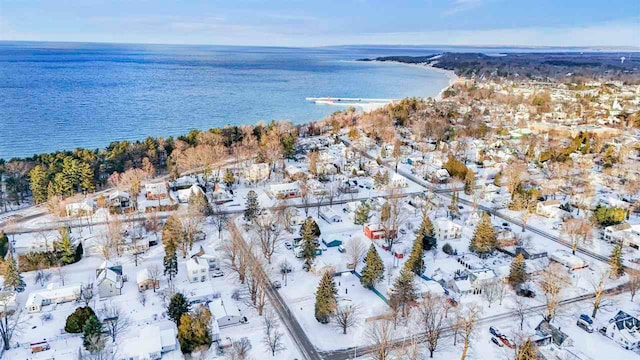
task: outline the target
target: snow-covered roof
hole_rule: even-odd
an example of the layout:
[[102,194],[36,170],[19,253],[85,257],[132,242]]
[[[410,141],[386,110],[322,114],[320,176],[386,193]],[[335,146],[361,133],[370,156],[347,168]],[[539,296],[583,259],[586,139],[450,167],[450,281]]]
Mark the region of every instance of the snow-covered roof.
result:
[[160,354],[162,351],[162,340],[160,328],[155,325],[148,325],[140,329],[138,336],[125,339],[118,348],[118,354],[120,358],[139,358],[143,359],[152,358],[156,357],[150,357],[150,354]]
[[116,190],[109,195],[109,200],[113,200],[117,198],[125,198],[129,199],[131,196],[128,192],[120,191],[121,190]]
[[136,281],[138,284],[150,279],[150,275],[148,269],[145,268],[137,272],[136,277]]
[[25,304],[26,307],[29,307],[33,305],[41,305],[44,299],[49,299],[55,302],[56,299],[60,299],[70,297],[80,293],[82,285],[81,283],[59,287],[57,283],[50,283],[46,289],[41,290],[30,293],[27,300]]
[[427,280],[421,277],[416,277],[417,292],[420,294],[430,293],[437,296],[444,296],[445,292],[441,285],[435,281],[431,280]]
[[208,265],[207,263],[203,261],[199,261],[197,257],[196,257],[189,259],[186,263],[187,271],[190,273],[196,273],[203,269],[208,269]]
[[472,287],[471,282],[467,279],[463,279],[465,280],[456,280],[455,283],[458,290],[458,291],[463,292],[465,292],[472,291]]
[[241,313],[238,307],[232,299],[228,298],[224,299],[218,297],[209,303],[209,308],[212,314],[216,319],[221,318],[227,316],[237,316],[242,317]]

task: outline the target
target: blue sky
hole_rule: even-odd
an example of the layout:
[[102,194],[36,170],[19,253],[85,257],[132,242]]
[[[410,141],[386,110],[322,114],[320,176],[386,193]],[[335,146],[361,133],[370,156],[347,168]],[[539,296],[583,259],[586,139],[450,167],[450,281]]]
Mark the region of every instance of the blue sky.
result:
[[247,0],[174,0],[0,0],[0,40],[79,41],[143,43],[309,46],[356,44],[402,44],[564,46],[640,46],[640,1],[636,0],[342,0],[271,0],[267,1]]

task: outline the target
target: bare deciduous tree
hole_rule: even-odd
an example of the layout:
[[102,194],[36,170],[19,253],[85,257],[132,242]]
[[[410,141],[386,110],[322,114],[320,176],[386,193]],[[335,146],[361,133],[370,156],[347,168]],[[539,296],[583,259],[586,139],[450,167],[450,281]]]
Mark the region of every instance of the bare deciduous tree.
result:
[[280,331],[277,316],[273,310],[267,309],[264,314],[263,318],[264,328],[264,333],[263,342],[274,358],[277,353],[286,349],[284,345],[284,333]]
[[472,306],[467,307],[456,314],[460,317],[458,319],[459,328],[463,338],[464,343],[463,347],[463,351],[461,356],[461,360],[465,360],[468,352],[472,335],[475,331],[476,325],[482,312],[481,308],[474,305],[470,305]]
[[110,303],[108,304],[105,303],[101,309],[99,310],[102,318],[103,318],[103,325],[113,342],[115,342],[118,336],[127,330],[132,324],[132,323],[128,316],[121,308],[116,305]]
[[372,357],[377,360],[386,360],[391,358],[392,341],[395,336],[394,326],[391,321],[385,320],[371,322],[367,330],[366,336],[372,347]]
[[554,263],[542,271],[538,282],[542,289],[546,302],[546,308],[544,316],[545,320],[551,321],[555,315],[560,299],[560,294],[564,288],[570,285],[570,280],[564,268],[560,264]]
[[4,304],[0,308],[0,337],[3,342],[3,346],[4,350],[10,350],[10,343],[14,336],[20,333],[22,329],[23,322],[21,318],[21,311],[13,312],[7,308],[7,303],[9,303],[9,296],[12,295],[8,292],[2,292],[0,295],[0,303]]
[[258,244],[263,255],[269,264],[271,264],[271,259],[278,246],[282,241],[282,234],[283,228],[277,220],[277,216],[265,216],[259,218],[256,222],[255,227],[254,227]]
[[581,245],[587,244],[590,242],[592,234],[592,228],[586,220],[576,218],[572,218],[565,221],[562,226],[562,233],[567,237],[570,242],[573,254],[575,254],[580,244]]
[[599,274],[595,274],[591,279],[591,285],[593,290],[594,296],[592,303],[593,304],[592,317],[595,318],[600,308],[608,306],[610,304],[606,297],[606,282],[609,277],[609,273],[606,271]]
[[345,251],[346,249],[345,255],[347,258],[347,264],[353,264],[355,270],[355,266],[364,258],[367,248],[364,242],[358,237],[353,237],[346,242],[345,247]]
[[243,337],[238,340],[232,342],[230,353],[229,351],[226,358],[229,360],[245,360],[249,359],[249,352],[251,348],[251,343],[247,337]]
[[516,296],[514,300],[512,307],[511,305],[511,310],[513,314],[519,321],[520,326],[520,330],[523,330],[523,327],[526,316],[530,307],[525,301],[523,297]]
[[335,314],[333,316],[335,323],[336,328],[342,330],[343,334],[347,334],[347,330],[351,327],[355,325],[359,320],[360,309],[358,305],[349,303],[350,304],[339,304],[336,308]]
[[231,270],[237,274],[241,284],[244,284],[248,266],[248,261],[247,257],[245,253],[242,249],[242,245],[238,242],[240,241],[236,237],[232,236],[230,240],[224,243],[223,248],[224,257],[226,261],[226,266]]
[[424,332],[424,338],[431,358],[433,358],[433,354],[438,348],[439,341],[442,335],[447,309],[446,302],[444,298],[427,293],[419,304],[420,321],[421,327]]
[[162,269],[156,264],[153,265],[146,270],[148,270],[149,278],[152,281],[153,285],[153,289],[154,293],[155,293],[159,283],[161,274],[163,273]]
[[628,286],[631,297],[631,301],[633,301],[636,294],[640,288],[640,272],[635,271],[633,272],[629,271],[629,279]]

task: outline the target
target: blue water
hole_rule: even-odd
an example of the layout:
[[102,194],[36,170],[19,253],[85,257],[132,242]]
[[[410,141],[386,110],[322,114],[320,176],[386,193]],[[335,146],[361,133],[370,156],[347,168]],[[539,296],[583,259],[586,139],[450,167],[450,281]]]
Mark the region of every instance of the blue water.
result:
[[355,62],[357,58],[391,55],[426,55],[436,51],[421,49],[347,47],[304,49],[290,48],[90,44],[35,43],[0,42],[0,158],[23,157],[38,153],[82,147],[91,148],[104,147],[114,140],[136,140],[151,136],[179,135],[190,130],[283,119],[298,123],[319,119],[341,108],[305,102],[305,97],[357,97],[398,98],[410,96],[434,96],[449,83],[444,74],[431,70],[404,65]]

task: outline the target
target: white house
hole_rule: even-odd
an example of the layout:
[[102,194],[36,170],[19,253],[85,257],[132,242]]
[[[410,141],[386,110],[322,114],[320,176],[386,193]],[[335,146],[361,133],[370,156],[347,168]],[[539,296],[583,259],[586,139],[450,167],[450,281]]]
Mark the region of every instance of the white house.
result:
[[428,280],[418,276],[415,279],[416,288],[416,292],[420,297],[424,297],[428,293],[435,296],[445,296],[445,291],[443,287],[437,282],[433,280]]
[[145,195],[148,200],[156,200],[163,199],[168,197],[168,193],[167,184],[164,182],[159,182],[157,183],[149,183],[145,184]]
[[460,238],[462,229],[462,226],[456,223],[445,217],[439,217],[433,222],[434,228],[434,232],[436,237],[439,241],[443,241]]
[[146,325],[140,329],[138,335],[124,339],[118,347],[118,359],[123,360],[128,360],[132,359],[139,360],[156,360],[162,358],[162,354],[176,349],[176,330],[172,327],[168,327],[167,329],[161,330],[159,326],[155,325]]
[[257,182],[262,181],[268,178],[269,174],[269,163],[259,163],[257,164],[252,164],[249,168],[245,173],[245,178],[249,181],[253,182]]
[[298,197],[300,190],[298,182],[293,182],[289,183],[274,184],[270,185],[270,190],[273,195],[278,198],[285,198]]
[[105,260],[96,271],[96,281],[100,298],[121,295],[124,280],[122,275],[122,266],[113,264]]
[[216,319],[220,328],[227,326],[240,324],[245,322],[248,320],[242,314],[239,308],[235,302],[230,298],[217,298],[209,303],[209,308],[211,312],[212,317]]
[[177,197],[179,202],[182,203],[187,203],[191,197],[197,194],[201,194],[204,195],[204,192],[201,187],[195,184],[190,187],[185,189],[183,189],[177,190]]
[[199,282],[203,282],[209,279],[209,266],[207,262],[201,260],[197,257],[193,257],[186,262],[186,266],[188,279],[191,283]]
[[606,330],[605,335],[612,339],[626,349],[630,349],[631,350],[640,348],[640,320],[633,316],[623,311],[619,311],[613,318],[609,320],[609,323],[605,325]]
[[82,216],[91,215],[95,212],[96,205],[94,201],[90,199],[86,199],[79,202],[73,202],[66,205],[65,209],[67,216]]
[[320,218],[321,218],[329,223],[333,223],[342,222],[342,218],[330,207],[326,207],[319,210],[319,214]]
[[128,208],[130,205],[131,199],[131,195],[127,192],[116,190],[110,194],[108,198],[109,204],[109,206],[116,208]]
[[468,279],[473,289],[474,294],[480,294],[485,287],[498,283],[499,279],[496,274],[492,269],[488,269],[484,269],[474,270],[470,270]]
[[589,266],[587,262],[581,258],[565,250],[557,250],[550,254],[549,259],[559,263],[567,267],[572,270],[574,270],[588,267]]
[[82,285],[81,283],[59,287],[57,283],[51,283],[44,289],[30,293],[25,304],[25,307],[29,313],[41,312],[43,306],[44,306],[72,301],[75,301],[80,296]]
[[561,214],[562,210],[560,209],[560,205],[561,205],[559,200],[548,200],[546,201],[538,202],[536,206],[536,214],[549,218],[559,218]]
[[609,242],[622,243],[623,245],[630,246],[636,248],[640,248],[640,224],[630,225],[632,224],[624,223],[622,224],[612,225],[605,228],[603,232],[603,238]]

